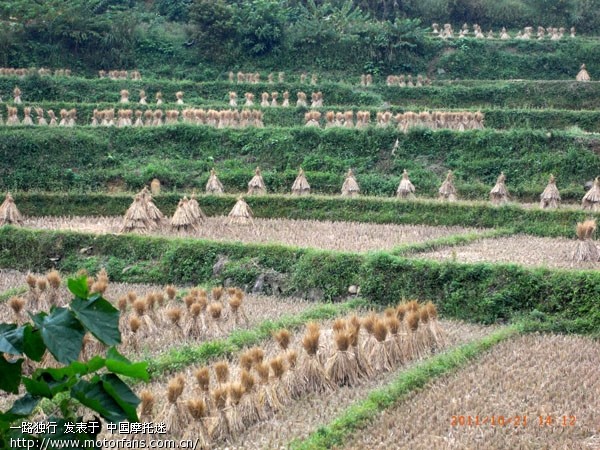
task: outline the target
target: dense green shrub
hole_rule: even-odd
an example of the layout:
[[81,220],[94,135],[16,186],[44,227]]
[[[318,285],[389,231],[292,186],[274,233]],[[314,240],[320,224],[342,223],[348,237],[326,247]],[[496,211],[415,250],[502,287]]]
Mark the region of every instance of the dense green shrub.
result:
[[468,264],[405,259],[382,254],[369,257],[363,267],[361,291],[364,296],[375,302],[387,302],[390,297],[426,300],[430,299],[440,305],[442,313],[468,320],[474,319],[489,323],[508,320],[518,312],[536,310],[548,314],[571,319],[579,318],[587,324],[583,329],[589,332],[600,325],[600,312],[596,299],[600,290],[600,278],[595,271],[568,271],[526,268],[516,265],[484,264]]

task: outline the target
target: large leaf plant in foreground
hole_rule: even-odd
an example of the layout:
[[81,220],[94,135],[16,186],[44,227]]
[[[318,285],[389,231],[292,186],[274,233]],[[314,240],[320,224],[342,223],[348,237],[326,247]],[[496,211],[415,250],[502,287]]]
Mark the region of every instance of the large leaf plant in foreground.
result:
[[[99,293],[89,293],[87,278],[83,277],[68,280],[68,289],[75,296],[68,307],[52,307],[49,312],[30,313],[31,322],[20,326],[10,323],[0,323],[0,390],[20,396],[7,411],[0,411],[0,448],[10,448],[11,439],[26,439],[39,445],[44,437],[59,440],[64,430],[63,425],[68,422],[79,423],[84,421],[84,417],[78,417],[76,412],[82,405],[90,409],[96,424],[98,415],[110,422],[128,421],[138,422],[136,410],[139,400],[119,375],[148,381],[147,363],[132,363],[113,347],[121,342],[119,327],[119,311]],[[30,434],[20,424],[32,416],[42,399],[49,399],[55,403],[59,412],[56,417],[49,417],[47,421],[57,423],[54,434],[44,433]],[[105,357],[96,356],[85,362],[79,361],[84,335],[88,332],[108,347]],[[30,376],[25,376],[23,364],[27,358],[40,363],[48,351],[61,366],[57,368],[38,367]],[[95,439],[96,427],[89,427],[92,432],[69,434],[68,439],[84,440]]]

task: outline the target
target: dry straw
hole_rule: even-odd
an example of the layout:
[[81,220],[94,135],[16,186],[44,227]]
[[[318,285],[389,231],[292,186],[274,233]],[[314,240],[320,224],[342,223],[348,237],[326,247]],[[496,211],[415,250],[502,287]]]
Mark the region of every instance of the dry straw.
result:
[[359,186],[354,176],[352,169],[349,169],[344,182],[342,186],[341,193],[342,196],[358,196],[360,192]]
[[291,338],[291,333],[286,329],[281,329],[276,332],[272,333],[275,340],[283,351],[287,350],[289,346]]
[[551,173],[548,184],[545,189],[542,193],[540,197],[540,208],[544,209],[551,208],[558,208],[560,204],[561,200],[560,194],[556,185],[556,181],[555,177]]
[[[291,398],[285,381],[285,377],[287,369],[284,356],[279,355],[269,361],[270,368],[273,374],[273,379],[269,387],[270,397],[277,400],[276,401],[280,410],[283,406],[283,405],[289,402]],[[274,399],[271,403],[275,403]]]
[[370,378],[373,374],[372,368],[365,355],[363,348],[360,344],[361,319],[355,314],[348,319],[348,325],[351,347],[357,362],[360,377]]
[[229,224],[233,223],[240,224],[253,224],[253,213],[251,209],[248,204],[244,201],[243,197],[240,196],[232,209],[228,215],[229,219]]
[[18,324],[22,324],[25,319],[22,314],[24,308],[26,303],[26,299],[19,297],[11,297],[9,301],[8,300],[8,305],[13,312],[15,316],[15,320]]
[[596,222],[594,218],[583,222],[577,223],[576,232],[578,239],[576,247],[572,257],[574,262],[582,262],[587,261],[596,262],[600,260],[600,254],[592,238],[596,228]]
[[372,347],[369,356],[370,363],[376,372],[387,371],[391,370],[392,365],[386,344],[386,340],[388,331],[383,320],[377,317],[374,322],[373,329],[373,337],[375,338],[375,342]]
[[344,329],[340,329],[334,332],[334,338],[336,350],[332,356],[326,361],[325,369],[328,377],[331,382],[338,385],[344,385],[353,386],[359,383],[359,378],[360,372],[356,357],[350,349],[352,339],[350,333]]
[[497,180],[497,182],[490,192],[490,199],[493,205],[499,205],[507,203],[509,198],[509,193],[505,184],[506,178],[505,174],[502,171]]
[[4,201],[0,207],[0,225],[21,225],[23,222],[23,218],[17,207],[11,194],[7,193]]
[[244,425],[248,427],[259,420],[265,420],[267,417],[265,412],[260,405],[261,405],[256,388],[256,380],[249,370],[242,369],[240,373],[240,382],[243,387],[245,394],[240,401],[239,410],[239,414]]
[[259,167],[256,167],[254,176],[248,184],[248,195],[265,195],[267,191],[261,172]]
[[438,191],[439,199],[447,201],[452,202],[456,201],[458,197],[457,191],[454,185],[454,176],[452,171],[448,171],[448,173],[445,180],[440,187]]
[[299,384],[298,389],[302,392],[323,392],[331,389],[332,386],[320,361],[317,354],[319,348],[320,328],[318,324],[314,322],[309,322],[306,328],[306,332],[302,340],[302,345],[305,351],[298,368],[298,374]]
[[210,448],[210,437],[204,421],[207,418],[208,410],[205,400],[202,398],[196,398],[187,401],[187,408],[189,415],[193,420],[192,424],[187,429],[183,439],[193,440],[198,439],[198,444],[200,449]]
[[212,427],[209,431],[212,440],[218,441],[219,440],[224,440],[230,437],[231,432],[226,412],[228,390],[226,386],[219,386],[212,391],[211,394],[216,412],[216,416]]
[[167,402],[163,410],[156,419],[157,422],[165,422],[169,427],[169,432],[175,435],[181,435],[187,428],[189,422],[188,418],[189,416],[187,411],[182,402],[179,401],[185,386],[185,381],[181,375],[170,380],[167,386],[167,390],[166,394]]
[[207,193],[212,194],[222,194],[224,191],[223,186],[218,177],[214,168],[211,169],[209,178],[205,189]]
[[189,202],[186,196],[180,200],[172,218],[170,222],[172,228],[177,231],[197,231],[197,221],[190,213],[188,205]]
[[386,351],[392,366],[402,363],[404,359],[403,350],[403,346],[400,333],[401,323],[395,314],[395,309],[393,315],[384,317],[385,325],[388,331],[388,335],[385,342]]
[[247,326],[249,323],[249,319],[244,310],[242,302],[244,296],[243,292],[239,291],[234,291],[233,295],[230,294],[228,301],[232,316],[234,321],[234,325],[238,326],[240,322],[240,318],[243,318]]
[[582,208],[585,210],[597,211],[600,210],[600,177],[596,177],[592,186],[588,192],[584,196],[582,200]]
[[136,194],[133,202],[125,214],[123,222],[122,231],[124,232],[139,231],[143,232],[149,230],[151,227],[151,222],[143,202],[142,194]]
[[226,412],[227,419],[230,426],[230,431],[234,437],[241,431],[244,429],[244,425],[240,411],[240,403],[244,395],[244,388],[240,382],[232,382],[227,387],[229,406]]
[[407,199],[414,199],[415,197],[414,192],[415,194],[415,188],[409,178],[408,173],[406,169],[404,169],[403,174],[396,193],[398,198]]
[[230,373],[229,364],[227,361],[220,361],[214,364],[215,377],[220,387],[221,386],[228,382]]
[[292,194],[297,195],[306,195],[310,194],[310,185],[307,180],[304,172],[302,168],[300,168],[299,172],[292,186]]

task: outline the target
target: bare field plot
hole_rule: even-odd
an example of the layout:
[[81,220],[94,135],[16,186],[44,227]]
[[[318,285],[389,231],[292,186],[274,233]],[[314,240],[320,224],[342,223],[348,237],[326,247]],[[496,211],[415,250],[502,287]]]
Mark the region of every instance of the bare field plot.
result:
[[[229,224],[228,217],[208,217],[198,232],[174,232],[167,224],[161,231],[152,231],[150,234],[172,236],[201,238],[222,241],[238,241],[246,243],[275,243],[293,246],[345,251],[364,251],[384,249],[390,249],[399,245],[422,242],[440,237],[477,231],[476,229],[459,227],[440,227],[416,225],[370,224],[365,223],[278,219],[254,219],[253,225]],[[51,217],[27,218],[24,226],[39,229],[55,229],[97,233],[118,233],[122,226],[122,219],[118,217],[75,217],[71,218]]]
[[19,271],[11,269],[0,269],[0,293],[10,289],[13,289],[25,286],[25,274]]
[[415,257],[442,260],[452,260],[465,263],[482,262],[505,263],[514,263],[528,266],[554,268],[573,269],[600,269],[600,262],[572,262],[572,256],[578,241],[562,238],[547,238],[519,235],[515,236],[503,237],[492,239],[482,239],[463,246],[450,247],[415,255]]
[[369,428],[356,433],[344,448],[349,449],[388,449],[392,448],[421,449],[578,449],[600,449],[600,422],[599,418],[600,380],[600,344],[584,337],[536,334],[523,336],[499,344],[479,360],[463,370],[436,380],[419,392],[413,393],[395,407],[383,412]]

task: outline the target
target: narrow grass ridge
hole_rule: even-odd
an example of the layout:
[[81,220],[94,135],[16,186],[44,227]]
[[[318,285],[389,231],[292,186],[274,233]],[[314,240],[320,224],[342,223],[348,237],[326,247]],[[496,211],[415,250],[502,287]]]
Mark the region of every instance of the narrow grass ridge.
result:
[[11,298],[11,297],[20,295],[26,293],[28,289],[27,286],[23,285],[18,287],[10,288],[0,293],[0,302],[2,302],[6,301]]
[[208,362],[210,360],[230,355],[245,347],[255,345],[271,337],[272,332],[282,328],[293,329],[298,328],[307,322],[313,320],[327,320],[342,315],[360,307],[367,305],[367,300],[357,298],[346,302],[335,304],[325,304],[317,306],[300,314],[292,316],[284,316],[275,321],[267,320],[251,329],[234,331],[227,338],[209,341],[197,346],[187,346],[170,350],[169,352],[149,361],[149,373],[153,379],[166,372],[174,372],[192,364]]
[[515,234],[514,230],[507,228],[500,228],[502,229],[488,230],[481,232],[475,232],[445,236],[438,238],[427,240],[428,241],[399,246],[393,249],[390,253],[397,256],[405,256],[437,250],[442,248],[459,246],[464,245],[484,239],[496,238]]
[[393,382],[382,388],[372,391],[366,399],[350,407],[342,414],[327,425],[320,428],[304,440],[295,440],[289,443],[289,448],[296,450],[311,449],[327,449],[343,444],[346,436],[351,433],[368,425],[378,413],[394,405],[410,392],[423,387],[431,380],[444,374],[465,366],[472,360],[502,341],[520,333],[520,327],[512,325],[494,332],[484,338],[430,358],[415,366],[401,373]]

